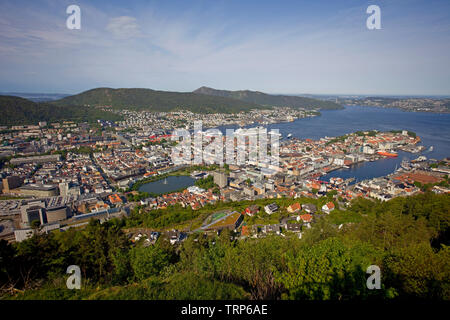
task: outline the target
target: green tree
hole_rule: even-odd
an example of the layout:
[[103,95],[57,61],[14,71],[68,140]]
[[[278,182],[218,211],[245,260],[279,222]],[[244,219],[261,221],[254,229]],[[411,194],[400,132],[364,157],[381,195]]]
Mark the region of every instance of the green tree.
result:
[[169,257],[167,253],[157,245],[146,247],[137,247],[132,249],[130,253],[131,261],[131,265],[134,272],[135,277],[139,280],[143,280],[152,276],[160,275],[159,274],[163,268],[169,265]]

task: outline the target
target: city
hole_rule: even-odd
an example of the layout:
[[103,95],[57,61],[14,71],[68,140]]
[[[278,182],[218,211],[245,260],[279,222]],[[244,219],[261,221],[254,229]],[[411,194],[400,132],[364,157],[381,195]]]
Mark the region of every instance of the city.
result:
[[[38,230],[31,227],[35,221],[40,227],[40,232],[84,226],[93,218],[103,221],[116,217],[128,216],[138,205],[141,210],[159,210],[176,205],[194,210],[219,202],[235,202],[285,198],[330,199],[319,212],[328,214],[335,208],[344,209],[352,200],[359,197],[387,201],[393,198],[421,193],[423,185],[431,184],[431,190],[436,193],[448,193],[449,159],[429,160],[422,156],[411,162],[405,160],[398,170],[386,176],[352,183],[354,179],[331,178],[328,182],[320,178],[330,172],[387,157],[397,157],[396,150],[403,150],[415,154],[424,149],[415,133],[407,131],[381,132],[375,131],[357,132],[339,137],[326,137],[319,140],[286,138],[281,141],[278,166],[248,159],[243,166],[200,163],[204,170],[196,170],[194,165],[174,165],[171,150],[174,146],[171,139],[170,128],[179,125],[180,118],[186,120],[183,126],[189,127],[196,118],[192,112],[156,113],[123,111],[126,119],[117,123],[99,120],[95,126],[85,123],[79,125],[71,122],[18,126],[3,128],[1,153],[8,157],[1,170],[2,188],[1,214],[5,228],[1,235],[3,239],[21,241],[28,238]],[[301,118],[306,116],[305,112],[294,113],[288,108],[274,112],[246,114],[244,121],[239,113],[232,122],[232,115],[202,115],[206,124],[212,127],[234,124],[241,121],[264,123],[271,121],[293,121],[294,117]],[[184,174],[204,182],[209,176],[213,178],[207,190],[191,185],[179,191],[152,195],[139,191],[145,183],[164,179],[168,176]],[[231,229],[248,237],[246,212],[242,212],[238,224],[233,221]],[[282,218],[298,218],[311,212],[297,209],[295,215]],[[172,231],[163,228],[149,232]],[[297,231],[301,231],[302,223],[298,223]],[[204,152],[205,161],[211,157]],[[285,231],[294,225],[286,224]],[[208,145],[208,139],[203,139],[203,144]],[[290,207],[280,209],[288,212]]]
[[248,318],[275,319],[292,316],[355,315],[356,305],[363,306],[362,316],[372,312],[388,316],[387,307],[399,307],[404,318],[409,313],[447,311],[450,298],[450,9],[449,0],[376,2],[319,0],[205,1],[200,0],[142,1],[0,1],[0,255],[0,310],[34,318],[38,314],[86,317],[88,305],[106,318],[106,312],[150,316],[160,314],[169,319],[203,318],[222,319]]

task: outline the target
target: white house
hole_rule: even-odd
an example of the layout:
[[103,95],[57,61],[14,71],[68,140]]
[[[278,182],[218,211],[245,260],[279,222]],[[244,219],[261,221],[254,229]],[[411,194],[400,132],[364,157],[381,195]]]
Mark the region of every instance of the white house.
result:
[[328,202],[328,203],[322,206],[322,211],[328,214],[335,209],[335,206],[333,202]]

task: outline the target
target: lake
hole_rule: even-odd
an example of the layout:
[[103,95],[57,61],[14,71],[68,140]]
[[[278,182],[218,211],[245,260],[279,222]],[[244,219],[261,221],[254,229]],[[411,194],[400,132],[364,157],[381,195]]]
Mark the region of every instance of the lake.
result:
[[194,185],[195,179],[188,176],[170,176],[166,179],[158,180],[158,181],[146,183],[139,188],[139,192],[146,192],[150,193],[159,194],[169,193],[180,189],[189,187]]

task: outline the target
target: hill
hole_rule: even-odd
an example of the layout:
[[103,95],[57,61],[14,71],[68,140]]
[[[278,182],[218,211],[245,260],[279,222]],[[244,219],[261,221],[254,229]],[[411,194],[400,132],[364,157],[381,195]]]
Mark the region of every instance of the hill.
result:
[[119,89],[105,88],[96,88],[82,93],[51,102],[56,105],[72,105],[95,106],[110,106],[113,108],[124,108],[136,110],[145,110],[165,112],[179,110],[183,109],[198,113],[214,113],[218,112],[231,113],[250,110],[256,108],[267,108],[252,102],[248,102],[225,97],[211,96],[201,94],[186,92],[188,93],[159,91],[149,89],[133,88],[123,88]]
[[0,125],[36,124],[40,121],[48,121],[48,122],[64,120],[81,121],[94,121],[98,119],[111,120],[117,120],[121,117],[112,113],[93,108],[74,106],[60,106],[47,103],[38,103],[22,98],[14,96],[0,96],[0,112],[2,116],[0,118]]
[[207,87],[202,87],[192,92],[199,94],[237,99],[246,102],[269,106],[285,106],[309,109],[321,109],[323,110],[342,109],[342,106],[333,102],[303,97],[282,95],[275,95],[267,94],[262,92],[245,90],[235,91],[219,90]]

